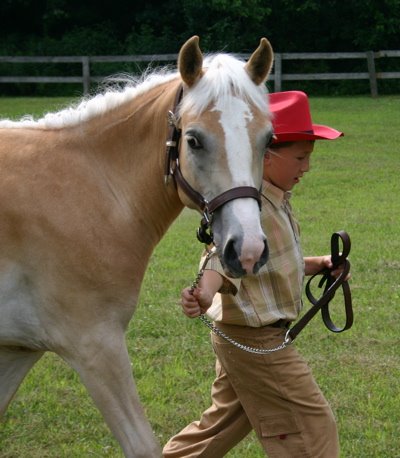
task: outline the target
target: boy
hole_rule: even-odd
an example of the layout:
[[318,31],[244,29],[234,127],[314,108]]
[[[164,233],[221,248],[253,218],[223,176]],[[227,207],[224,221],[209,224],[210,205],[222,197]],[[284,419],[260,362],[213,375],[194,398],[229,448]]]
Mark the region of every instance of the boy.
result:
[[[268,240],[270,253],[267,263],[256,276],[237,279],[226,277],[216,256],[212,257],[197,288],[192,291],[188,288],[183,290],[181,300],[184,313],[192,318],[207,312],[220,330],[235,340],[250,347],[275,348],[282,343],[290,323],[296,320],[302,308],[301,298],[304,275],[312,275],[327,267],[332,267],[330,256],[303,258],[299,241],[299,227],[293,216],[289,202],[290,192],[308,170],[315,140],[323,139],[332,140],[344,134],[332,128],[313,124],[306,94],[296,91],[269,94],[270,108],[273,114],[274,140],[264,156],[261,221]],[[336,424],[332,411],[316,383],[310,370],[293,345],[278,351],[261,355],[245,352],[212,332],[212,342],[216,356],[216,378],[212,387],[212,406],[203,413],[200,421],[193,422],[168,441],[163,450],[164,458],[190,457],[215,458],[222,457],[254,428],[265,453],[270,457],[287,458],[303,457],[316,458],[334,458],[340,456]],[[333,271],[336,277],[340,271]]]

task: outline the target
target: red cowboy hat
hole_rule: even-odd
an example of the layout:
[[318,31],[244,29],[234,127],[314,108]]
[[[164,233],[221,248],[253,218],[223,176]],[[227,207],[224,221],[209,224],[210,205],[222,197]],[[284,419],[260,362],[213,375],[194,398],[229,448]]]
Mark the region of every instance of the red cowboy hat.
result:
[[269,94],[269,99],[270,109],[273,115],[272,121],[274,130],[275,137],[272,143],[278,143],[290,141],[311,140],[318,140],[322,139],[333,140],[345,134],[327,126],[313,124],[312,122],[309,104],[307,95],[303,92],[299,91],[287,91],[285,92],[278,92]]

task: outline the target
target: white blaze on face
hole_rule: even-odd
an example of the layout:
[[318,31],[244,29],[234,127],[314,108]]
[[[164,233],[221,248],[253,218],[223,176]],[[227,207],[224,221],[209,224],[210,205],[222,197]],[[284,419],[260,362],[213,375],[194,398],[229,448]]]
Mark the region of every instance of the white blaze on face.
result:
[[225,146],[227,158],[227,165],[235,186],[245,185],[254,187],[254,183],[249,183],[249,177],[251,177],[252,153],[248,130],[248,124],[253,119],[253,115],[248,105],[243,100],[236,97],[231,97],[228,104],[223,105],[221,101],[217,101],[212,111],[220,111],[220,121],[225,137]]
[[[249,136],[249,124],[253,119],[253,115],[248,104],[241,99],[232,96],[227,104],[223,104],[218,100],[213,110],[220,112],[220,123],[224,133],[228,173],[227,177],[231,176],[232,180],[230,187],[245,186],[257,187],[252,174],[253,154]],[[253,199],[236,199],[224,205],[221,211],[221,220],[224,226],[215,238],[216,243],[220,242],[222,250],[228,241],[234,241],[237,254],[243,269],[249,274],[253,273],[254,266],[259,260],[264,250],[264,235],[260,223],[258,203]]]

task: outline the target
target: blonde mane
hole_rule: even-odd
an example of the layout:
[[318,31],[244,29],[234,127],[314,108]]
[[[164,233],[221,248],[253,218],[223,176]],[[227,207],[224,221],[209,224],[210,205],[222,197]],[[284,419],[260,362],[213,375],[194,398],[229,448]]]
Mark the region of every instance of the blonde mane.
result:
[[115,77],[110,77],[104,81],[105,91],[89,98],[84,99],[60,111],[47,113],[42,118],[36,119],[29,115],[24,116],[20,120],[16,121],[8,119],[0,120],[0,128],[25,128],[48,129],[59,129],[79,124],[87,121],[117,107],[141,94],[146,92],[152,88],[176,78],[178,75],[176,71],[167,73],[163,70],[149,74],[144,74],[140,79],[127,75],[122,75]]
[[[56,112],[47,113],[41,118],[35,119],[28,114],[17,121],[8,119],[0,120],[0,128],[23,128],[46,129],[59,129],[80,124],[115,108],[145,92],[159,85],[179,77],[179,72],[170,70],[166,67],[151,73],[145,72],[140,79],[128,75],[106,78],[103,88],[103,92],[89,98],[85,98],[75,104]],[[227,54],[208,55],[204,62],[205,73],[198,83],[187,95],[184,99],[180,109],[181,113],[189,111],[201,114],[213,100],[219,99],[223,103],[232,93],[238,97],[245,98],[257,106],[263,113],[268,114],[268,104],[265,95],[267,90],[265,85],[259,86],[254,85],[244,68],[245,62]]]
[[267,90],[266,85],[256,86],[247,73],[244,67],[246,62],[228,54],[208,55],[204,62],[205,72],[203,76],[183,100],[180,113],[187,112],[202,113],[212,101],[219,100],[223,105],[233,95],[246,100],[256,106],[263,114],[268,115],[268,101],[266,96]]

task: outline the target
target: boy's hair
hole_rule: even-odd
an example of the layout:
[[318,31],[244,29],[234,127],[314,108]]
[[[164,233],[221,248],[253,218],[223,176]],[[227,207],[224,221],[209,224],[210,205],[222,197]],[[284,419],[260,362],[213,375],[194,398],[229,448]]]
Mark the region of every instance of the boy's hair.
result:
[[[269,149],[277,150],[277,149],[289,147],[293,145],[297,141],[285,141],[287,142],[271,143],[273,144],[269,145]],[[308,141],[312,143],[316,142],[314,141],[316,140],[298,140],[301,141]]]

